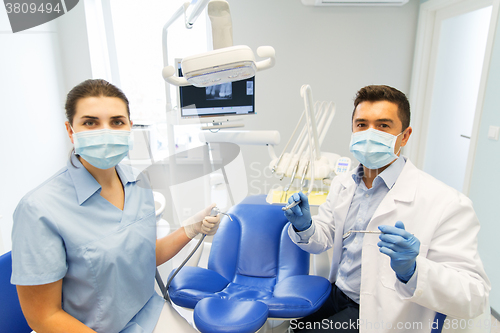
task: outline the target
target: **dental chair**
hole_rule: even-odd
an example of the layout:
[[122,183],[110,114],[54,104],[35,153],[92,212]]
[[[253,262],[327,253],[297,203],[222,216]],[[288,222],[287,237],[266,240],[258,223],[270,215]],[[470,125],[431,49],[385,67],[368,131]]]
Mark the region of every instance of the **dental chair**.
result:
[[308,275],[310,255],[294,244],[288,236],[288,223],[280,206],[267,204],[263,195],[246,198],[228,212],[233,220],[224,216],[212,243],[207,269],[196,267],[184,267],[172,281],[168,291],[171,299],[178,306],[194,309],[193,317],[197,328],[202,332],[255,332],[263,326],[268,318],[279,319],[290,319],[304,317],[318,310],[330,294],[331,284],[325,277]]
[[21,309],[17,293],[16,286],[11,284],[10,281],[12,270],[12,264],[11,251],[0,256],[0,309],[1,307],[0,316],[0,332],[19,333],[27,333],[32,332],[31,328],[28,325]]

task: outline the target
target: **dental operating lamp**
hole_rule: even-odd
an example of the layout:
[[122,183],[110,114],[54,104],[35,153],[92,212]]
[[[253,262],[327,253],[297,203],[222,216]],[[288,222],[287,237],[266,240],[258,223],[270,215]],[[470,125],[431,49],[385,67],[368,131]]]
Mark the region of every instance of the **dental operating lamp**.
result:
[[[254,76],[256,72],[273,67],[275,63],[275,50],[270,46],[262,46],[257,49],[257,56],[268,59],[256,62],[253,51],[246,45],[232,46],[232,23],[228,3],[224,0],[198,0],[190,14],[187,14],[187,9],[194,3],[186,3],[176,11],[170,20],[164,25],[163,32],[164,68],[162,72],[165,81],[173,85],[180,86],[193,85],[197,87],[203,87],[246,79]],[[180,62],[184,77],[175,77],[176,69],[168,65],[167,50],[167,28],[184,12],[186,19],[186,28],[191,28],[198,16],[207,4],[208,13],[212,25],[213,51],[186,57]],[[168,91],[167,98],[171,97]]]

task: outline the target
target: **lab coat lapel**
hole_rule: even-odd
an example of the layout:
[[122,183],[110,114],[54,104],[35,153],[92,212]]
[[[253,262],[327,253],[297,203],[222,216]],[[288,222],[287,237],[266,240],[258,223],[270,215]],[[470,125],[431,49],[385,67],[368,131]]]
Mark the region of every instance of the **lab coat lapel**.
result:
[[342,178],[340,181],[343,187],[339,193],[338,198],[337,205],[333,208],[334,215],[334,219],[336,222],[336,230],[343,230],[343,225],[347,216],[354,193],[356,188],[356,184],[353,179],[351,173],[347,176]]
[[342,232],[335,232],[335,239],[333,245],[333,252],[332,263],[330,269],[330,274],[329,279],[332,283],[336,280],[336,276],[341,259],[342,249],[342,236],[344,228],[344,225],[356,187],[356,184],[352,177],[352,173],[356,172],[356,168],[352,172],[346,175],[340,176],[339,180],[342,186],[339,191],[335,207],[333,207],[333,218],[335,225],[335,229]]
[[367,228],[374,231],[377,225],[376,220],[383,216],[388,214],[396,210],[397,206],[396,202],[412,202],[415,197],[417,185],[418,169],[412,164],[410,160],[407,160],[404,167],[394,185],[384,198],[375,212],[370,223],[371,228]]

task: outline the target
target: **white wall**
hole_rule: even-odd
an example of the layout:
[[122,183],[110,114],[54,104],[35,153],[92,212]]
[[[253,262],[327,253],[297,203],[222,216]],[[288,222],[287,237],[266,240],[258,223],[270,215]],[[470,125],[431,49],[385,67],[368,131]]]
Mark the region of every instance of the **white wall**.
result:
[[87,29],[85,14],[85,8],[80,1],[77,6],[69,12],[60,17],[56,20],[57,26],[57,33],[59,42],[63,70],[64,86],[64,99],[68,91],[79,83],[92,77],[89,46],[88,42]]
[[65,165],[71,146],[64,127],[64,108],[65,96],[68,90],[67,82],[72,85],[82,77],[89,78],[84,69],[86,65],[78,54],[85,54],[85,45],[78,44],[78,35],[73,33],[74,29],[66,30],[59,34],[58,25],[70,27],[71,19],[76,20],[82,5],[80,5],[61,18],[23,32],[12,34],[4,6],[0,7],[0,61],[0,107],[2,119],[0,131],[0,147],[2,183],[0,194],[0,220],[1,252],[9,251],[11,247],[10,237],[12,225],[12,215],[17,204],[22,197]]
[[[312,86],[314,100],[333,100],[337,105],[337,114],[323,145],[323,150],[349,156],[350,124],[353,107],[353,98],[358,89],[368,84],[388,84],[408,93],[413,59],[419,1],[413,0],[401,7],[306,7],[298,0],[275,0],[229,1],[232,15],[234,44],[248,45],[255,51],[259,45],[272,45],[276,51],[276,67],[259,73],[256,77],[256,115],[248,118],[245,129],[252,130],[279,130],[282,139],[277,151],[281,152],[303,110],[303,101],[300,95],[300,88],[304,83]],[[280,184],[279,180],[272,178],[268,170],[263,173],[270,160],[265,147],[243,146],[243,155],[247,168],[249,184],[249,194],[267,193],[271,184]]]

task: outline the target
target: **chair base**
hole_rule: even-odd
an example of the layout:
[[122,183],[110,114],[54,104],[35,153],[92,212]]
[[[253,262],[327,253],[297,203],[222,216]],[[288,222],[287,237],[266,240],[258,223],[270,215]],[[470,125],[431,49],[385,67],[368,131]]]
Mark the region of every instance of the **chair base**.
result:
[[265,323],[256,333],[289,333],[290,321],[290,319],[277,320],[273,319],[268,319]]

